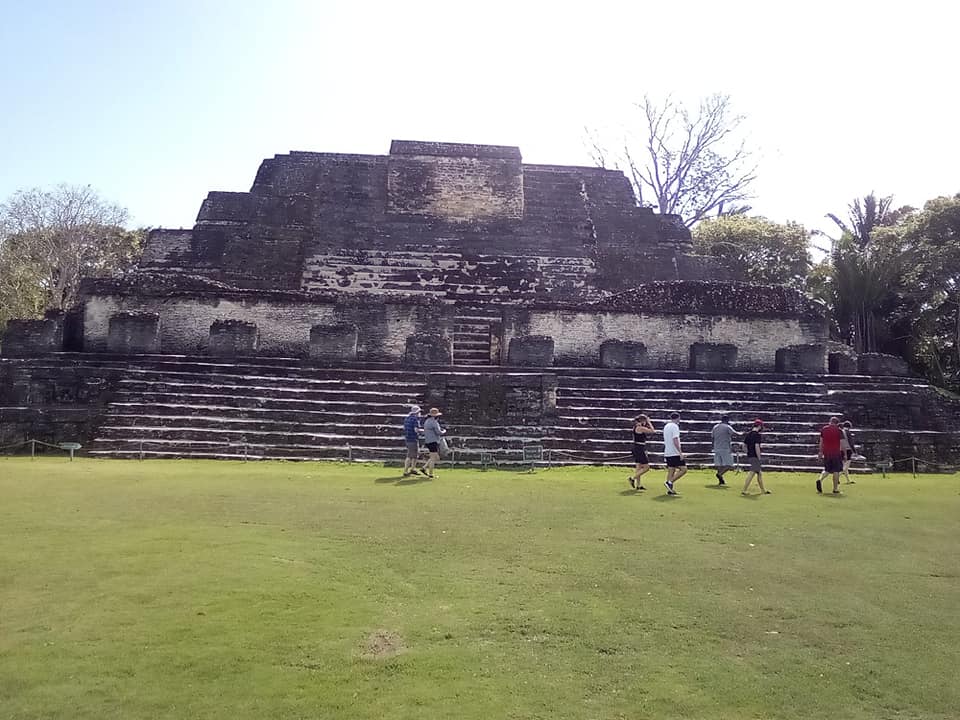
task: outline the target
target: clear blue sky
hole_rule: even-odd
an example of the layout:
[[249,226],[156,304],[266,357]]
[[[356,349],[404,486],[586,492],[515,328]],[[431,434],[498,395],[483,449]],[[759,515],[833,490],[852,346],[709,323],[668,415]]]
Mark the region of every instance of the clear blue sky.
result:
[[874,190],[915,205],[932,196],[960,192],[955,36],[960,13],[954,3],[812,2],[783,9],[771,2],[622,2],[349,3],[278,0],[274,2],[27,2],[0,0],[0,118],[0,199],[20,188],[68,182],[93,184],[102,195],[128,208],[136,225],[190,227],[207,190],[248,190],[261,158],[292,150],[385,153],[392,138],[519,144],[527,162],[588,163],[582,140],[583,125],[615,127],[627,119],[626,107],[647,92],[691,99],[716,91],[729,93],[749,119],[750,141],[762,152],[755,210],[778,220],[794,219],[817,226],[826,211],[842,212],[849,198]]

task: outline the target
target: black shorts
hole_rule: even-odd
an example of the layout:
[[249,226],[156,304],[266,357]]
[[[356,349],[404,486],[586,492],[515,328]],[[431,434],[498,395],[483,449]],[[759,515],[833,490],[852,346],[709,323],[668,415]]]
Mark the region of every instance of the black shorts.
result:
[[647,455],[644,447],[634,446],[632,450],[633,458],[636,464],[643,465],[648,465],[649,463]]
[[824,457],[824,470],[829,473],[838,473],[843,471],[843,454],[838,455],[830,455]]
[[439,442],[433,442],[431,443],[426,443],[427,448],[430,453],[439,453]]
[[665,456],[666,467],[679,467],[687,465],[684,460],[681,456]]

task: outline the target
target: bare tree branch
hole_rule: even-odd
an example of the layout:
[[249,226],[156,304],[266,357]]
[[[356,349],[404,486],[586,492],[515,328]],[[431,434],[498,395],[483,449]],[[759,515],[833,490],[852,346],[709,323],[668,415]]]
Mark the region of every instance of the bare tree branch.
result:
[[636,107],[642,114],[644,162],[639,161],[631,135],[625,132],[621,152],[609,151],[596,132],[587,131],[594,159],[604,158],[603,167],[612,159],[614,167],[625,166],[640,202],[649,193],[660,213],[680,215],[686,225],[690,226],[724,205],[740,203],[751,198],[750,188],[756,177],[756,166],[744,140],[735,140],[744,117],[733,113],[729,95],[713,95],[701,102],[696,115],[692,115],[685,107],[668,96],[660,103],[647,96]]

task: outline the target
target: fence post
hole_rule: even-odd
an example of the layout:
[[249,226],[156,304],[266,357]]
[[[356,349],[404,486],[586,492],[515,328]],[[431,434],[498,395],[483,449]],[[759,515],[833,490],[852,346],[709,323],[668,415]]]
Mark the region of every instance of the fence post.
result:
[[140,440],[139,445],[139,461],[143,462],[144,458],[143,440]]
[[917,475],[916,457],[911,457],[912,471],[913,478],[916,479]]
[[244,442],[243,449],[243,462],[247,462],[248,460],[248,445]]
[[31,460],[35,459],[36,443],[36,441],[31,439],[30,441],[31,449]]

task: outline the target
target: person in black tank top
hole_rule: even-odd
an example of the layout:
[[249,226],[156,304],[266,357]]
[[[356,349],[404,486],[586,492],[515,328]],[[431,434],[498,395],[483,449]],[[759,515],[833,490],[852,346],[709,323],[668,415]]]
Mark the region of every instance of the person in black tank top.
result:
[[646,415],[641,414],[633,419],[633,433],[632,453],[635,464],[635,473],[628,477],[628,482],[633,490],[646,490],[640,481],[640,477],[650,470],[649,462],[646,453],[645,444],[647,435],[655,433],[652,423]]

